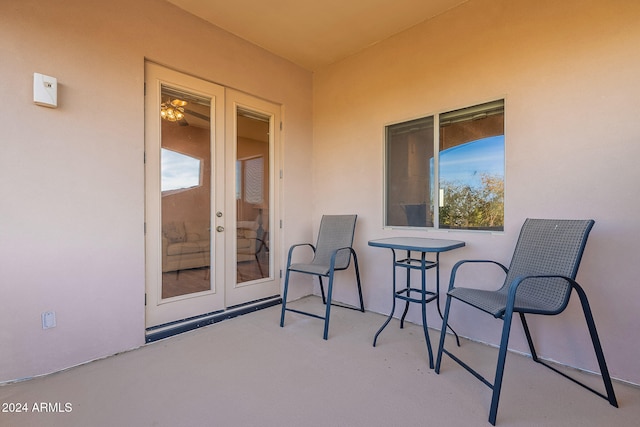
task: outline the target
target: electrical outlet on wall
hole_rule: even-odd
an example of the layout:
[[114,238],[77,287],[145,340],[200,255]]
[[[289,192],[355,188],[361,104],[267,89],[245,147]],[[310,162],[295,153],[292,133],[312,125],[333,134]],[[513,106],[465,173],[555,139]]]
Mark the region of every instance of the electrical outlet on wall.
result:
[[52,328],[56,326],[56,316],[54,311],[48,311],[42,313],[42,327],[43,329],[47,329]]

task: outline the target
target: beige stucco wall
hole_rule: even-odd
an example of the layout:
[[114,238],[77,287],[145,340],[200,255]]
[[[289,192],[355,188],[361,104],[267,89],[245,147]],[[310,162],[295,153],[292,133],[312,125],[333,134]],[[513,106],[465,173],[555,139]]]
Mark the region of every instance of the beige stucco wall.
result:
[[[443,255],[443,287],[447,284],[452,262],[462,258],[492,258],[508,263],[520,227],[525,217],[592,218],[596,220],[578,277],[588,292],[612,376],[640,384],[639,347],[634,338],[640,328],[640,301],[638,244],[640,200],[638,191],[640,146],[640,54],[640,3],[626,0],[603,1],[587,0],[552,1],[470,0],[461,6],[314,74],[314,222],[318,224],[321,213],[347,212],[359,213],[356,246],[362,267],[367,309],[387,313],[390,307],[391,254],[387,251],[366,246],[368,239],[404,235],[460,239],[468,242],[465,249]],[[506,102],[506,221],[504,234],[383,230],[383,128],[387,124],[505,97]],[[542,356],[579,368],[598,371],[577,299],[561,317],[537,319],[532,325]],[[451,321],[460,334],[494,344],[498,342],[501,322],[458,306]],[[528,351],[518,322],[512,330],[512,347],[519,351]],[[338,297],[351,301],[353,291],[346,286],[337,289]],[[428,321],[439,329],[440,321],[432,306]],[[462,275],[460,284],[472,284],[473,274]],[[489,273],[481,272],[482,286],[488,286]],[[419,323],[419,311],[412,308],[411,319]],[[386,334],[402,333],[391,329]]]
[[[312,74],[158,0],[91,2],[72,0],[54,3],[26,0],[0,3],[0,96],[4,107],[0,119],[0,324],[0,382],[50,372],[141,345],[144,340],[144,169],[143,165],[144,127],[143,79],[145,58],[283,105],[283,247],[312,238],[323,213],[359,213],[356,243],[363,275],[367,309],[386,313],[389,308],[390,253],[366,246],[369,239],[397,235],[418,235],[463,239],[469,245],[463,250],[443,256],[443,286],[452,263],[461,257],[508,259],[519,228],[525,217],[590,217],[596,220],[578,278],[589,294],[613,377],[640,384],[636,336],[640,325],[637,241],[640,229],[636,218],[640,172],[634,163],[639,154],[640,68],[640,4],[632,1],[544,1],[474,0],[317,73],[312,83]],[[506,98],[507,179],[506,230],[504,234],[399,231],[382,229],[383,125],[502,97]],[[575,301],[564,316],[533,323],[543,356],[583,369],[597,369]],[[499,322],[462,310],[452,318],[458,332],[482,341],[497,343]],[[32,76],[34,71],[58,77],[60,108],[52,110],[32,104]],[[350,301],[349,272],[342,273],[336,291],[339,299]],[[59,326],[42,331],[40,313],[55,309]],[[514,349],[526,349],[517,325],[512,333]],[[168,29],[177,29],[177,37],[162,44],[160,36]],[[431,309],[430,324],[439,328],[438,318]],[[418,312],[411,310],[411,319],[419,322]]]
[[[289,226],[283,236],[284,245],[311,238],[311,204],[298,202],[306,198],[312,181],[307,171],[311,168],[311,73],[202,21],[161,0],[90,2],[79,0],[51,2],[25,0],[0,2],[0,96],[4,113],[0,114],[0,325],[0,382],[47,373],[142,345],[144,341],[144,105],[143,90],[145,58],[204,79],[281,104],[285,123],[280,149],[286,173],[296,179],[282,181],[284,222]],[[32,104],[33,72],[51,75],[59,80],[59,107],[53,110]],[[43,331],[40,314],[50,309],[57,313],[57,327]]]

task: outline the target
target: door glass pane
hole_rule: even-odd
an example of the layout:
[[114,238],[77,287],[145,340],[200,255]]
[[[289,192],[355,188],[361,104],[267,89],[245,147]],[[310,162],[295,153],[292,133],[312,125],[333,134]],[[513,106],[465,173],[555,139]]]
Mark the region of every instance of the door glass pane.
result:
[[270,277],[270,253],[269,248],[270,190],[269,186],[270,144],[270,117],[244,109],[237,109],[237,133],[236,150],[237,154],[236,169],[236,181],[237,243],[237,283],[247,282],[263,278]]
[[162,204],[162,298],[169,298],[192,293],[210,290],[211,240],[211,196],[210,99],[202,97],[162,85],[161,98],[161,178]]

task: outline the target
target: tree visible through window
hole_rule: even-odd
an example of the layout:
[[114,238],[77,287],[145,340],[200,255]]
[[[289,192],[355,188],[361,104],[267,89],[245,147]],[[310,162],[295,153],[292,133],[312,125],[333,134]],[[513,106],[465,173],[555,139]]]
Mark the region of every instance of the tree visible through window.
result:
[[386,206],[385,225],[390,226],[429,227],[452,229],[485,230],[504,230],[504,100],[497,101],[392,125],[386,127]]

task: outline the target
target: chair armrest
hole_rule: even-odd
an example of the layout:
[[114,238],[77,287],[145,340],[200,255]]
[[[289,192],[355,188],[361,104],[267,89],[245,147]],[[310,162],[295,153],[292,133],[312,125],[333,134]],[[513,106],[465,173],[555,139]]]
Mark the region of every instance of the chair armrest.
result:
[[449,286],[448,291],[452,290],[455,286],[454,285],[456,275],[458,270],[462,265],[470,263],[477,263],[475,264],[486,263],[493,264],[498,266],[502,269],[505,274],[508,273],[508,268],[502,264],[496,261],[492,260],[460,260],[453,266],[452,271],[450,278]]
[[291,264],[291,260],[294,249],[295,249],[302,246],[310,246],[313,251],[314,254],[316,249],[315,246],[309,243],[302,243],[300,244],[295,244],[291,246],[288,253],[287,264],[287,270]]
[[350,263],[351,255],[353,255],[355,259],[356,255],[354,249],[351,247],[343,247],[334,250],[331,255],[330,264],[330,269],[333,270],[335,269],[335,262],[339,252],[346,250],[350,250],[349,258],[345,267],[340,267],[339,270],[347,269]]

